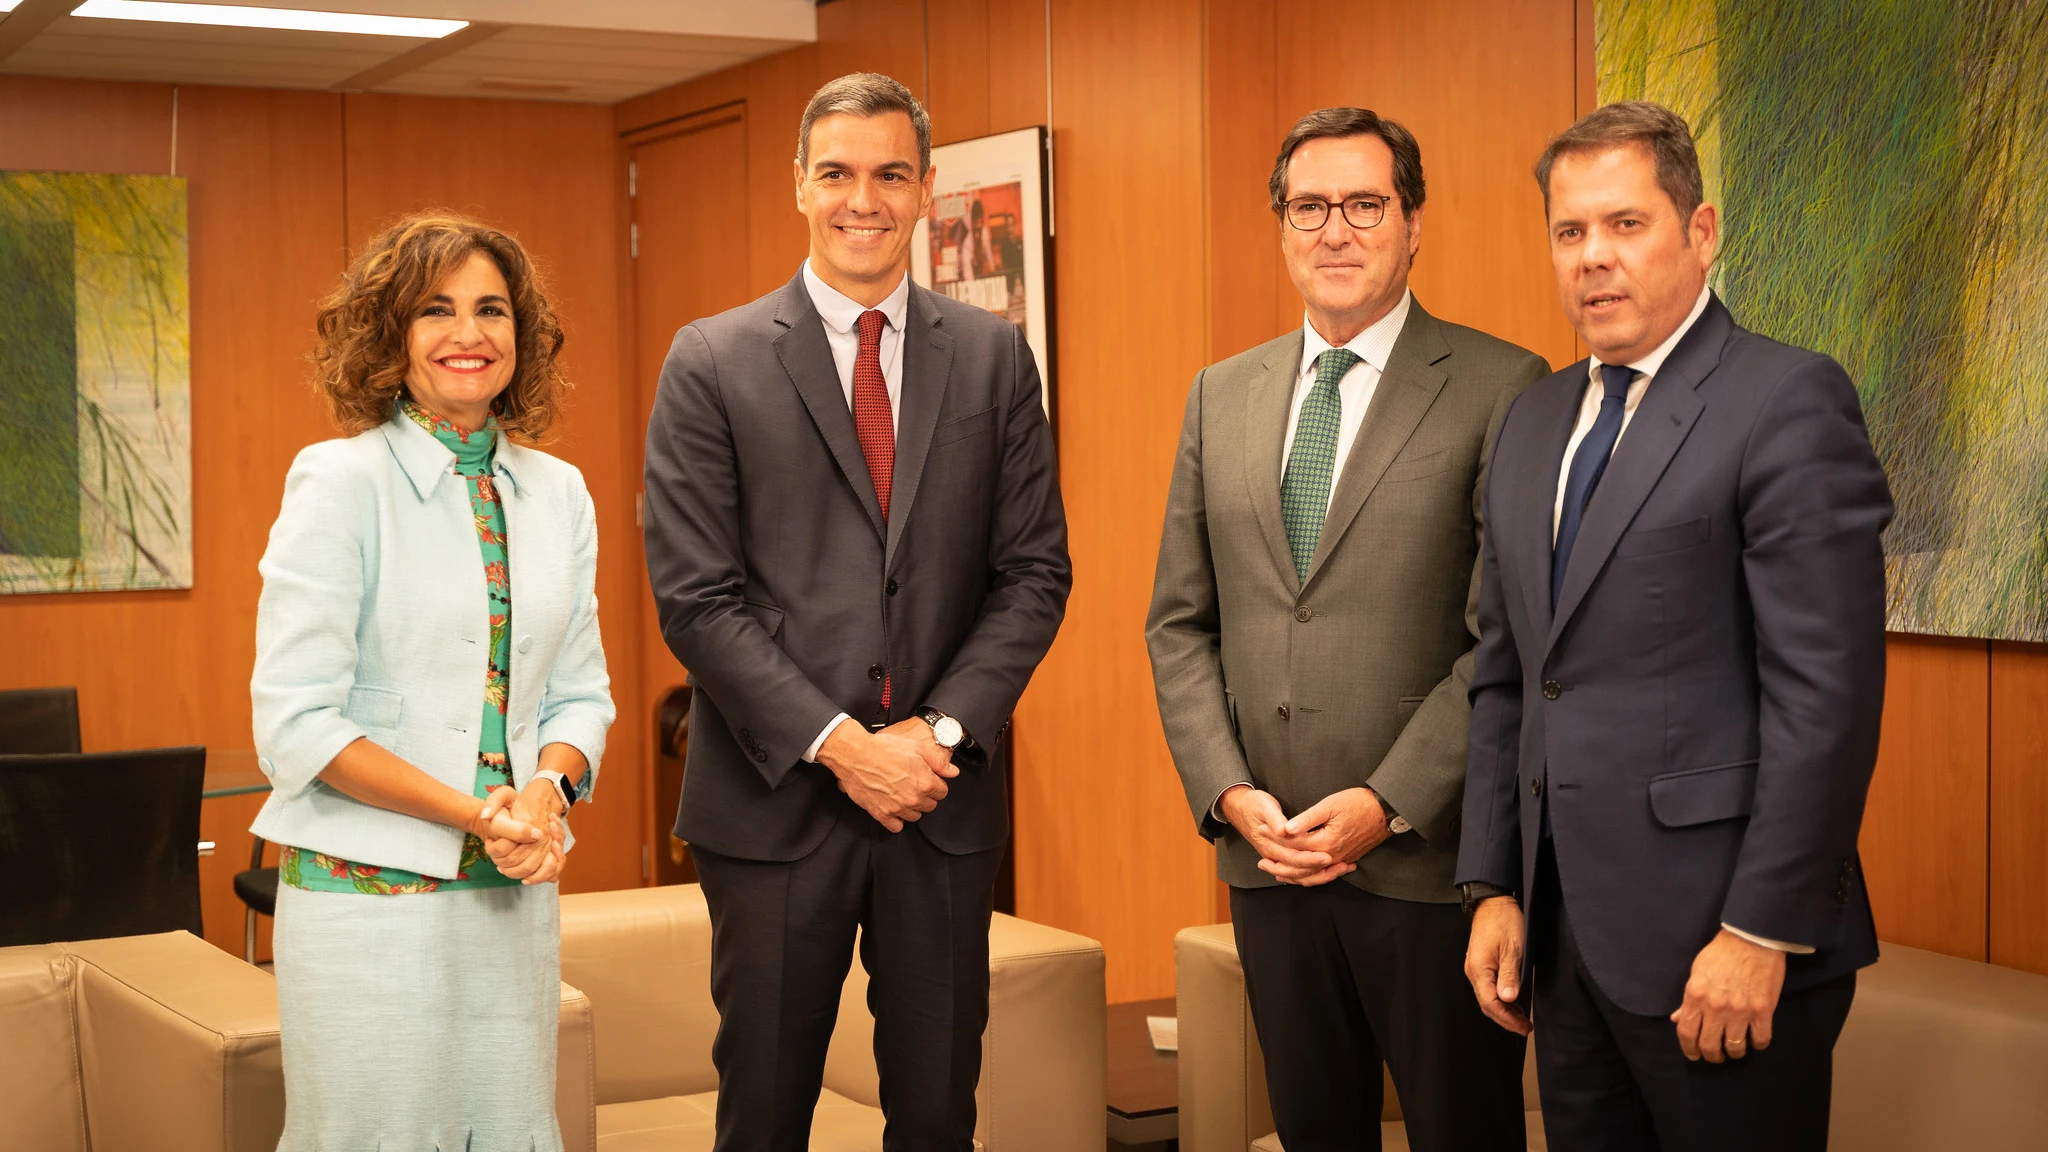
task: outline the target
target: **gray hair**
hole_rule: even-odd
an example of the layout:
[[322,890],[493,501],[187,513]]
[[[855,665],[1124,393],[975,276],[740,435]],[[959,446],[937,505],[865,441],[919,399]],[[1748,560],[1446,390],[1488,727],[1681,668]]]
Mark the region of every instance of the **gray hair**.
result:
[[1392,151],[1394,190],[1405,214],[1423,207],[1427,191],[1417,139],[1402,125],[1365,108],[1335,107],[1313,111],[1300,118],[1283,141],[1269,178],[1269,204],[1276,215],[1283,213],[1287,197],[1290,160],[1299,147],[1314,139],[1377,136]]
[[1550,206],[1550,174],[1558,157],[1634,145],[1643,147],[1653,156],[1658,184],[1680,213],[1682,230],[1704,198],[1704,185],[1693,137],[1685,120],[1671,109],[1650,101],[1623,101],[1608,104],[1584,116],[1551,141],[1535,165],[1534,173],[1543,195],[1547,217]]
[[799,167],[808,171],[809,140],[815,120],[825,116],[841,113],[869,119],[891,112],[902,112],[909,117],[917,138],[920,175],[930,169],[931,123],[925,109],[907,88],[894,79],[880,73],[862,72],[843,76],[826,83],[814,93],[805,109],[800,123],[797,158]]

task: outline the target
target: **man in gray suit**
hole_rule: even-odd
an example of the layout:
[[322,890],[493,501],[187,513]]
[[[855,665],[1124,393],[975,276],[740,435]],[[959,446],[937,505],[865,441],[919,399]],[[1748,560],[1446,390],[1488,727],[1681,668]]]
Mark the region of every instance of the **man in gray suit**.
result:
[[1856,971],[1876,959],[1876,937],[1855,848],[1876,754],[1884,689],[1885,573],[1880,537],[1893,506],[1850,379],[1833,359],[1743,330],[1708,286],[1719,231],[1686,122],[1658,104],[1625,101],[1593,111],[1553,141],[1538,164],[1561,303],[1593,354],[1531,387],[1505,419],[1492,462],[1460,874],[1476,904],[1467,969],[1479,1004],[1508,1030],[1526,1033],[1532,992],[1545,1130],[1552,1147],[1586,1150],[1826,1149],[1833,1048],[1853,998]]
[[1548,369],[1533,353],[1427,314],[1407,286],[1421,234],[1424,188],[1419,148],[1409,131],[1364,109],[1332,108],[1305,115],[1284,140],[1268,186],[1286,266],[1306,306],[1303,328],[1203,370],[1192,385],[1168,503],[1147,634],[1164,729],[1200,832],[1217,842],[1279,1135],[1290,1152],[1378,1147],[1383,1059],[1396,1083],[1414,1149],[1521,1148],[1523,1042],[1485,1022],[1459,975],[1466,927],[1451,880],[1458,836],[1481,525],[1477,498],[1493,432],[1516,393]]
[[888,1148],[969,1149],[988,1001],[988,942],[993,883],[1008,829],[1004,741],[1011,711],[1058,628],[1072,581],[1053,448],[1032,354],[1016,325],[911,285],[906,271],[913,229],[931,202],[930,121],[910,93],[889,77],[858,73],[824,85],[803,114],[796,159],[796,202],[810,223],[810,258],[785,288],[679,331],[662,372],[647,439],[645,536],[650,579],[666,641],[697,683],[677,834],[692,844],[713,924],[711,990],[719,1012],[717,1149],[804,1150],[856,931],[867,971]]

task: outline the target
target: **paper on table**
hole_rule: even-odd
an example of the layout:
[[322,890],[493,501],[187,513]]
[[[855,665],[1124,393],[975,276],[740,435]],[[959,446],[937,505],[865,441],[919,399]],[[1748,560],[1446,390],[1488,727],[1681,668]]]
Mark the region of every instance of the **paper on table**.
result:
[[1146,1021],[1152,1045],[1157,1051],[1176,1052],[1178,1048],[1177,1033],[1177,1017],[1147,1016]]

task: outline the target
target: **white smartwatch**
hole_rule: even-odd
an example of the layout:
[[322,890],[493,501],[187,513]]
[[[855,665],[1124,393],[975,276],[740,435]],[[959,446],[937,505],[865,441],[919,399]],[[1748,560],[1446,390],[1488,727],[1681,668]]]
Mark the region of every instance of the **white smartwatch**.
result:
[[567,779],[563,773],[553,770],[540,770],[535,773],[535,777],[550,780],[564,800],[565,810],[573,805],[577,798],[577,790]]

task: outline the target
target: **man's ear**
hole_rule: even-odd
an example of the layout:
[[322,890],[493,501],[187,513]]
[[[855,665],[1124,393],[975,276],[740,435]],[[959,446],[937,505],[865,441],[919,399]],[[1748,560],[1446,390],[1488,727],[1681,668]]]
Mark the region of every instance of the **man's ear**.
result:
[[796,205],[800,213],[805,210],[805,183],[803,167],[801,161],[793,158],[792,165],[795,183]]
[[1697,206],[1688,224],[1688,238],[1700,251],[1700,257],[1703,267],[1711,265],[1718,243],[1718,211],[1713,204],[1704,202]]
[[921,200],[919,218],[929,218],[935,194],[935,187],[936,165],[928,165],[921,180]]

